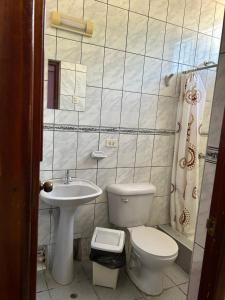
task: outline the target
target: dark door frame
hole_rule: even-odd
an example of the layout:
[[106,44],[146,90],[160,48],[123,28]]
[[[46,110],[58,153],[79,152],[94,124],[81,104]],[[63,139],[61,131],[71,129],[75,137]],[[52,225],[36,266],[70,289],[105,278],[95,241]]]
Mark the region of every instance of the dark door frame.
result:
[[205,250],[203,263],[201,279],[198,299],[201,300],[209,299],[212,300],[224,300],[225,282],[220,281],[223,277],[225,280],[225,112],[223,122],[220,143],[217,164],[214,184],[211,207],[210,212],[210,216],[215,222],[215,232],[211,235],[208,231],[207,236]]
[[1,66],[0,85],[1,96],[0,123],[1,140],[0,147],[0,252],[1,262],[0,299],[35,300],[36,272],[37,226],[39,183],[39,165],[41,157],[42,113],[43,65],[43,44],[44,4],[43,0],[0,0],[0,62]]

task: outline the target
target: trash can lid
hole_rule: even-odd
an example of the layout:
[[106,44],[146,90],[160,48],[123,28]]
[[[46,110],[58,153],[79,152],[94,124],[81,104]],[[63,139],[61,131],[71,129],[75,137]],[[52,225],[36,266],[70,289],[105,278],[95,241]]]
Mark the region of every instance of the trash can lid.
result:
[[125,241],[125,232],[120,230],[110,229],[106,228],[96,227],[92,238],[91,244],[91,248],[99,250],[117,253],[122,253],[124,247]]

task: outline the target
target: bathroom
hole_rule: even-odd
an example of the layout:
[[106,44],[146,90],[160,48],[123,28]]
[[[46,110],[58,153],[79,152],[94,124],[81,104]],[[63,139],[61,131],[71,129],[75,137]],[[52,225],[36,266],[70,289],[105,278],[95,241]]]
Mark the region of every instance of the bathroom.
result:
[[[175,137],[177,108],[180,90],[180,73],[211,60],[217,64],[220,44],[224,6],[213,1],[170,1],[124,1],[120,0],[102,1],[74,1],[62,0],[60,1],[46,1],[45,54],[45,69],[48,59],[75,64],[81,64],[87,67],[85,110],[80,112],[73,108],[61,109],[48,109],[48,84],[46,70],[44,83],[45,93],[44,112],[43,159],[41,166],[41,181],[53,178],[64,178],[65,170],[69,169],[71,177],[88,180],[96,184],[104,191],[95,201],[79,206],[75,215],[74,238],[80,253],[80,260],[84,261],[89,259],[91,240],[95,227],[110,228],[106,186],[116,183],[152,183],[156,188],[147,226],[170,225],[170,202],[171,182]],[[95,27],[91,38],[51,27],[50,13],[57,10],[63,14],[91,20]],[[58,210],[40,202],[38,246],[47,246],[47,252],[50,257],[55,243],[55,220]],[[199,71],[206,91],[205,113],[201,130],[199,152],[206,155],[207,138],[216,72],[216,68]],[[97,299],[117,298],[126,299],[139,299],[143,296],[131,283],[122,277],[121,282],[122,293],[119,288],[113,297],[112,291],[99,288],[94,294],[78,296],[94,300],[97,292]],[[187,293],[188,275],[181,267],[173,270],[172,278],[168,275],[168,293],[174,293],[173,299],[185,299]],[[41,284],[36,297],[48,294],[54,299],[61,299],[63,293],[69,298],[76,286],[58,287],[39,273]],[[97,150],[102,151],[108,157],[98,160],[91,158],[90,154]],[[174,73],[167,87],[164,78]],[[201,173],[204,166],[204,159],[201,159],[198,171]],[[85,268],[90,264],[83,264],[85,277],[91,276]],[[192,242],[184,241],[188,248],[193,247]],[[106,145],[110,142],[114,143],[112,147]],[[127,285],[127,295],[123,290]]]
[[[202,267],[205,271],[204,255],[207,251],[206,242],[209,234],[206,225],[209,215],[217,163],[224,108],[225,104],[222,98],[224,91],[222,80],[225,75],[223,27],[225,0],[45,0],[44,33],[43,85],[42,160],[40,164],[40,180],[42,184],[39,200],[38,214],[36,300],[67,300],[71,299],[90,300],[133,300],[156,299],[187,300],[207,299],[199,296],[203,285]],[[97,228],[107,236],[117,231],[123,241],[122,251],[127,261],[118,270],[118,280],[113,288],[103,284],[94,283],[96,274],[94,268],[98,265],[91,255]],[[142,270],[152,258],[160,272]],[[73,201],[71,194],[77,183],[76,203],[73,207],[65,201]],[[140,272],[135,278],[133,270],[137,267]],[[106,273],[115,270],[103,266]]]

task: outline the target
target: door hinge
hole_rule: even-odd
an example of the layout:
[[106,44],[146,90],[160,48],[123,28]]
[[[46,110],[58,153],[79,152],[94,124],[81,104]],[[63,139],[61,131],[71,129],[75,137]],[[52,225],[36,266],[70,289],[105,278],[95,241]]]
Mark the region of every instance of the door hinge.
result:
[[207,233],[212,237],[214,236],[216,227],[216,221],[215,217],[212,217],[211,215],[207,221],[206,228],[207,226]]

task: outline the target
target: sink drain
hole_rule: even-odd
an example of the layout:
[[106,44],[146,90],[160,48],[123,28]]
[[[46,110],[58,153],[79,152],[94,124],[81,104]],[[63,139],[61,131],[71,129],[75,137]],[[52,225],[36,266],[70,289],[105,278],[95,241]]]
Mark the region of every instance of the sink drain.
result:
[[70,296],[70,298],[75,299],[79,296],[78,295],[74,293],[73,292]]

